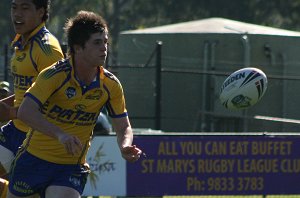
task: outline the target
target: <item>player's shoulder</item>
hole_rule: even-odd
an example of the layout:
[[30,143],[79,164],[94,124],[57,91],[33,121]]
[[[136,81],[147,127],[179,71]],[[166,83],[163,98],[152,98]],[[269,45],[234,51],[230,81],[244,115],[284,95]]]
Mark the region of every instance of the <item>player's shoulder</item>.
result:
[[44,27],[45,28],[40,29],[40,31],[34,36],[33,41],[36,42],[41,49],[46,52],[49,50],[51,50],[53,48],[60,48],[60,45],[58,40],[48,29]]
[[101,68],[101,73],[104,77],[105,80],[108,81],[119,83],[120,83],[119,80],[113,73],[106,69],[102,67]]
[[45,27],[44,27],[42,28],[41,28],[39,32],[36,35],[36,39],[40,40],[45,44],[52,44],[48,42],[51,41],[55,41],[55,42],[57,41],[58,43],[58,39]]
[[119,93],[119,91],[123,89],[120,81],[117,77],[116,75],[109,71],[101,68],[101,78],[103,81],[103,86],[106,87],[107,91],[108,89],[110,93]]
[[63,59],[46,68],[42,71],[40,75],[44,78],[51,78],[55,76],[57,77],[61,76],[65,78],[67,76],[71,73],[72,67],[70,64],[68,59]]

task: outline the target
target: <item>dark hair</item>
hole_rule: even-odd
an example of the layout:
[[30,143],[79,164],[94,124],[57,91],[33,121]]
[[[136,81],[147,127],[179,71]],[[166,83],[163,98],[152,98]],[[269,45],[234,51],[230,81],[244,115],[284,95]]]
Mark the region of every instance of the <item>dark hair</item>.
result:
[[37,9],[42,8],[46,9],[45,10],[44,16],[42,18],[43,21],[47,21],[49,17],[49,13],[51,0],[32,0],[33,4],[35,5]]
[[64,29],[67,37],[68,43],[68,53],[69,55],[74,54],[74,45],[79,45],[83,48],[85,44],[89,39],[91,35],[98,32],[102,32],[107,31],[107,25],[105,21],[101,16],[96,14],[97,13],[86,11],[79,11],[75,17],[68,19],[65,25]]

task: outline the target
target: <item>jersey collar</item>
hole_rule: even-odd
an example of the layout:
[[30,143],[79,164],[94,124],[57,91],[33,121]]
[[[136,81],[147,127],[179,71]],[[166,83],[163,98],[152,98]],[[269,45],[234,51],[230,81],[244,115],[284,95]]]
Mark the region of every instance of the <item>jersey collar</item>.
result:
[[26,44],[27,44],[29,40],[42,30],[44,27],[45,29],[45,22],[43,22],[33,30],[30,34],[26,41],[23,43],[25,43],[22,47],[22,39],[21,34],[16,34],[16,35],[13,41],[12,42],[11,46],[14,47],[16,47],[22,50]]
[[100,80],[103,80],[104,78],[103,69],[102,65],[101,67],[98,67],[98,72],[95,79],[89,86],[85,86],[84,83],[83,83],[76,77],[75,72],[73,58],[69,58],[69,62],[72,68],[71,74],[72,76],[72,78],[78,86],[80,86],[85,92],[92,89],[96,88],[100,88]]

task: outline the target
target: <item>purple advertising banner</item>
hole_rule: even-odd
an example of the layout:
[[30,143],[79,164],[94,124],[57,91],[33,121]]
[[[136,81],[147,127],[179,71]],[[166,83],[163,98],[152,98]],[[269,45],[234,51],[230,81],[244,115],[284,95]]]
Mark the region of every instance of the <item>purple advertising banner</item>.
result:
[[254,195],[287,194],[300,194],[300,136],[225,136],[203,136],[199,135],[179,136],[175,135],[167,136],[155,135],[157,136],[136,136],[134,144],[138,145],[146,154],[137,163],[127,163],[127,196],[151,196],[174,195]]

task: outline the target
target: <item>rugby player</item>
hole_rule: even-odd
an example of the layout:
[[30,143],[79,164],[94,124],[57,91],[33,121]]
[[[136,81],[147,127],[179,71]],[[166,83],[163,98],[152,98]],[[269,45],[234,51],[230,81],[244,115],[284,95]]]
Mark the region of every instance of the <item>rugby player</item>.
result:
[[122,86],[117,78],[103,67],[106,60],[108,44],[108,26],[102,17],[92,12],[80,11],[76,16],[68,20],[65,25],[65,30],[68,41],[68,57],[47,68],[40,73],[36,81],[25,94],[25,98],[20,106],[17,114],[18,118],[32,127],[16,157],[11,169],[8,198],[29,197],[37,193],[45,194],[45,198],[79,198],[83,191],[89,171],[86,161],[86,155],[88,151],[94,127],[101,110],[105,105],[112,120],[112,125],[117,136],[117,142],[123,158],[131,163],[139,159],[142,151],[133,144],[133,134],[126,108]]
[[[11,120],[4,126],[0,129],[0,176],[5,177],[9,170],[12,161],[18,148],[22,143],[29,128],[26,124],[16,118],[17,107],[20,105],[24,97],[25,92],[35,80],[39,72],[46,67],[51,65],[59,60],[63,59],[63,53],[57,39],[46,29],[45,24],[49,16],[49,12],[50,0],[11,0],[11,18],[16,35],[12,43],[12,46],[15,50],[11,60],[11,70],[14,81],[14,94],[0,101],[0,122]],[[0,189],[3,189],[7,182],[0,182]]]

